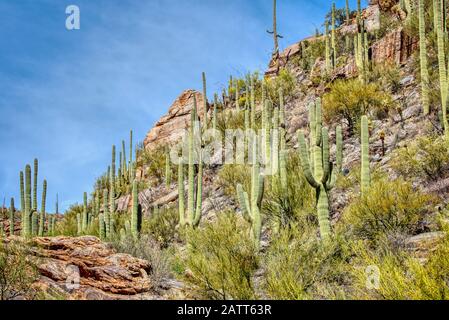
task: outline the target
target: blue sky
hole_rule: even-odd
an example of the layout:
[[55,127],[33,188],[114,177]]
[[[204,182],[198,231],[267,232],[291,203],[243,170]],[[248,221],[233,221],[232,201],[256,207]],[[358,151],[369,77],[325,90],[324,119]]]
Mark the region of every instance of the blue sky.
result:
[[[19,172],[36,157],[40,162],[39,189],[44,176],[48,181],[48,211],[53,212],[55,195],[59,192],[60,208],[66,209],[72,203],[81,201],[83,192],[91,190],[95,179],[103,173],[110,161],[111,145],[126,140],[132,127],[138,140],[142,141],[148,131],[184,89],[201,89],[201,71],[207,72],[210,95],[224,86],[230,75],[241,75],[250,70],[265,70],[272,49],[272,39],[265,31],[271,28],[272,0],[56,0],[0,0],[2,19],[0,23],[0,144],[0,201],[14,197],[18,200],[19,188]],[[278,30],[284,37],[279,44],[283,48],[311,34],[320,23],[331,4],[329,0],[278,0]],[[81,13],[81,30],[68,31],[65,27],[65,8],[72,4],[79,6]],[[353,10],[357,0],[350,0],[350,4]],[[343,6],[345,1],[337,1],[337,6]]]

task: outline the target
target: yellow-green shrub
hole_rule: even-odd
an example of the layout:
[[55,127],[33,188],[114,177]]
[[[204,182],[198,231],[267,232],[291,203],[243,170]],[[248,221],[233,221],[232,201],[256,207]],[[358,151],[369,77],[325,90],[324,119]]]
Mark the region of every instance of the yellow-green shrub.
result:
[[350,251],[344,240],[337,237],[328,242],[324,243],[317,238],[316,226],[298,225],[290,228],[282,229],[271,245],[266,256],[266,288],[268,296],[273,299],[292,300],[325,299],[341,299],[345,297],[344,287],[350,283],[346,269],[350,256]]
[[449,148],[445,139],[439,136],[422,136],[405,146],[394,151],[390,164],[393,169],[401,175],[407,178],[422,178],[430,180],[434,180],[443,175],[448,167],[449,161]]
[[382,90],[378,84],[374,83],[365,84],[357,79],[350,80],[341,80],[337,81],[330,86],[330,91],[323,96],[323,110],[324,116],[327,122],[332,123],[339,122],[343,120],[347,122],[350,133],[352,134],[357,126],[361,116],[368,113],[381,114],[387,112],[393,103],[392,98],[390,94]]
[[176,234],[176,226],[178,225],[179,217],[178,210],[173,208],[160,209],[158,213],[153,213],[148,219],[144,219],[141,233],[150,235],[159,242],[162,248],[166,248],[175,240]]
[[387,179],[380,179],[373,182],[368,192],[360,197],[354,199],[352,203],[346,208],[343,214],[343,218],[339,225],[340,228],[347,228],[352,235],[364,239],[377,243],[386,236],[398,234],[403,234],[412,235],[425,228],[422,222],[434,201],[433,197],[413,188],[411,184],[401,179],[390,181]]
[[217,222],[206,222],[202,228],[187,230],[187,250],[184,264],[191,274],[187,274],[185,279],[200,298],[209,299],[237,299],[244,300],[256,298],[252,278],[258,264],[258,259],[254,243],[251,239],[246,224],[233,213],[219,213]]

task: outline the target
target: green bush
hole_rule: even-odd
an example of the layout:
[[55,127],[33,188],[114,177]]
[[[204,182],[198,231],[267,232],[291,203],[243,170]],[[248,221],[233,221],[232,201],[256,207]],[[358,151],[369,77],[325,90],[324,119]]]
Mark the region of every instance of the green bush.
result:
[[274,240],[269,249],[266,256],[266,291],[270,299],[293,300],[326,299],[343,299],[345,296],[344,287],[350,284],[346,268],[350,258],[350,249],[344,240],[337,237],[326,243],[321,242],[317,237],[315,225],[306,227],[303,225],[281,230],[280,234]]
[[66,211],[64,215],[62,220],[58,221],[56,225],[56,234],[59,235],[75,237],[77,236],[78,227],[77,222],[77,216],[78,214],[82,215],[83,211],[84,211],[83,206],[84,205],[74,204]]
[[223,188],[225,195],[233,199],[238,201],[237,196],[236,188],[237,184],[241,184],[244,186],[244,190],[249,190],[251,173],[247,166],[243,165],[237,165],[231,164],[229,165],[224,165],[218,173],[218,179],[217,184]]
[[[439,246],[436,251],[431,254],[427,262],[423,262],[418,260],[406,252],[396,253],[389,251],[383,254],[379,254],[368,250],[366,246],[361,242],[353,248],[356,255],[353,262],[355,267],[350,269],[354,280],[353,284],[352,293],[354,299],[373,299],[377,300],[381,299],[392,300],[449,300],[449,241],[445,240]],[[379,274],[377,288],[368,289],[366,285],[367,281],[367,275],[366,268],[371,266],[378,268]]]
[[162,248],[167,248],[176,238],[176,228],[178,224],[179,220],[179,216],[177,208],[162,208],[164,209],[159,209],[157,213],[153,212],[150,218],[143,220],[142,230],[142,234],[148,234],[154,239],[158,241]]
[[[148,150],[144,149],[140,150],[137,165],[137,167],[141,168],[145,168],[145,176],[150,179],[149,181],[152,186],[158,185],[165,181],[165,165],[166,159],[165,146],[162,146],[153,150]],[[172,168],[172,181],[176,181],[177,177],[177,171],[173,165]],[[146,187],[145,185],[140,185],[138,189],[142,189]]]
[[199,297],[205,299],[221,299],[226,300],[230,299],[247,300],[256,298],[252,278],[258,265],[258,259],[255,247],[246,225],[233,213],[219,213],[217,222],[206,222],[202,229],[193,229],[187,230],[187,250],[185,260],[185,266],[190,272],[186,273],[185,281],[190,284]]
[[287,158],[287,190],[283,190],[281,186],[280,181],[277,177],[270,177],[271,183],[266,185],[265,199],[262,211],[274,224],[277,228],[279,227],[284,228],[296,222],[306,223],[309,222],[317,222],[315,212],[315,207],[316,203],[315,196],[315,190],[311,188],[309,183],[305,179],[299,158],[299,152],[293,152]]
[[433,197],[413,188],[411,184],[401,179],[390,181],[387,179],[380,179],[373,182],[370,188],[370,191],[363,195],[354,199],[352,203],[345,209],[342,220],[338,227],[347,228],[352,235],[358,238],[369,240],[373,244],[379,243],[387,237],[401,235],[414,235],[426,228],[423,223],[425,216],[429,213],[429,209],[434,202]]
[[323,96],[323,112],[325,119],[328,123],[335,123],[346,120],[350,134],[353,134],[359,122],[361,116],[370,113],[380,115],[387,113],[393,104],[392,96],[381,89],[379,85],[375,83],[365,84],[356,79],[350,80],[341,80],[337,81],[330,86],[330,91]]
[[432,181],[444,175],[447,170],[449,162],[449,148],[445,139],[440,136],[421,136],[407,145],[394,151],[390,164],[393,169],[399,174],[409,179],[421,178]]
[[22,244],[16,243],[3,244],[0,240],[0,300],[29,299],[35,299],[37,296],[37,291],[31,286],[38,278],[38,273],[36,265],[27,257],[27,247]]

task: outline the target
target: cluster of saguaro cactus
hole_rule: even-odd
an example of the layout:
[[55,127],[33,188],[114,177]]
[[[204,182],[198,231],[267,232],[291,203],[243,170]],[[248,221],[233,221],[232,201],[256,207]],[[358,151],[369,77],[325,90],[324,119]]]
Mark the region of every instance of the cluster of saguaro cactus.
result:
[[308,146],[303,132],[299,132],[298,137],[301,164],[304,172],[305,177],[310,185],[316,190],[317,210],[321,238],[325,240],[329,238],[331,233],[329,207],[329,191],[335,186],[336,180],[341,171],[342,161],[342,131],[339,125],[336,130],[336,162],[335,166],[330,162],[328,129],[322,126],[321,100],[317,99],[316,103],[310,105],[309,113],[310,131],[309,137],[310,141]]
[[358,30],[357,35],[354,36],[354,55],[356,63],[358,70],[360,80],[365,81],[366,77],[369,67],[369,59],[368,50],[369,46],[368,39],[368,35],[365,29],[364,22],[359,15],[357,19]]
[[262,223],[260,212],[264,193],[265,176],[261,175],[258,154],[258,146],[257,139],[253,139],[252,146],[252,156],[251,185],[250,196],[244,190],[241,184],[237,184],[237,194],[242,212],[243,216],[251,225],[251,231],[256,247],[260,247],[260,239]]
[[428,115],[430,111],[429,96],[429,76],[427,58],[426,32],[425,15],[424,4],[424,0],[418,0],[419,32],[420,59],[421,81],[421,87],[422,89],[421,94],[424,112],[425,115]]
[[[181,226],[187,225],[196,228],[199,224],[201,219],[202,207],[202,195],[203,173],[203,168],[201,138],[201,124],[197,115],[197,103],[195,95],[194,97],[194,103],[192,111],[188,136],[188,188],[187,211],[185,213],[184,200],[184,180],[183,169],[184,171],[182,160],[179,161],[178,175],[179,201],[179,213],[180,217],[179,221]],[[196,176],[197,180],[197,184],[195,181],[196,161],[198,163]]]
[[[41,201],[41,210],[38,212],[37,188],[38,182],[38,160],[34,159],[34,165],[33,184],[31,176],[32,173],[31,166],[27,165],[25,169],[25,174],[20,171],[20,188],[21,210],[22,215],[21,220],[21,225],[22,229],[21,234],[23,237],[44,236],[45,232],[45,223],[47,219],[46,210],[47,181],[43,180],[43,185]],[[46,233],[51,234],[49,226]],[[48,226],[51,224],[48,221]]]

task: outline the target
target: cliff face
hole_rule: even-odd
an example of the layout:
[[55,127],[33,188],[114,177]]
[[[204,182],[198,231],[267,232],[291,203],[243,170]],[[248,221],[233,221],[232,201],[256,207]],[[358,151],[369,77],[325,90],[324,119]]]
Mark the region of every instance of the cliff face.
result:
[[190,114],[194,104],[194,97],[196,97],[197,103],[197,108],[200,118],[203,118],[204,112],[203,103],[203,95],[195,90],[186,90],[174,101],[167,114],[161,118],[153,128],[148,133],[144,141],[144,145],[145,149],[150,150],[154,149],[160,146],[170,145],[182,138],[184,131],[188,126],[190,122]]

